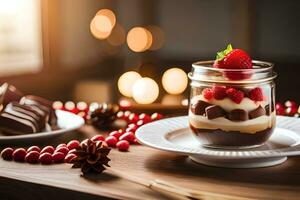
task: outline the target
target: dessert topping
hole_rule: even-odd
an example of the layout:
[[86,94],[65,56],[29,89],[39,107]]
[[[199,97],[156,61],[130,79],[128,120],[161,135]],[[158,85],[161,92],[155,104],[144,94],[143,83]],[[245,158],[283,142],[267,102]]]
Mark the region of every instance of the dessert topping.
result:
[[202,96],[203,95],[205,99],[209,100],[213,98],[213,93],[212,89],[208,88],[205,88],[202,92]]
[[240,101],[242,101],[244,97],[244,93],[243,92],[238,90],[234,88],[228,88],[226,91],[227,96],[234,102],[238,104],[242,102]]
[[222,100],[223,99],[227,96],[226,93],[226,88],[222,86],[214,86],[212,90],[213,90],[213,97],[218,100]]
[[263,93],[261,88],[257,87],[249,91],[249,98],[254,101],[263,101]]
[[[232,44],[229,44],[226,49],[222,51],[217,53],[216,60],[214,63],[213,67],[217,68],[226,69],[252,69],[252,60],[250,56],[244,51],[240,49],[233,49],[231,45]],[[232,72],[225,73],[226,77],[232,80],[240,80],[248,78],[250,78],[251,74],[251,73],[245,71],[245,73],[232,71]]]

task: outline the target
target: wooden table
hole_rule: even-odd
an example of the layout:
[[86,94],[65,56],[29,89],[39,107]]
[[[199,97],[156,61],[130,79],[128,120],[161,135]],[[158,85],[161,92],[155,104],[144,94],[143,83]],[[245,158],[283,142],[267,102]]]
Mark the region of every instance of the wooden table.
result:
[[[260,199],[300,199],[300,157],[289,158],[288,161],[281,165],[267,168],[249,169],[230,169],[210,167],[194,163],[185,156],[178,155],[153,149],[139,145],[132,145],[129,152],[120,152],[113,149],[110,155],[111,160],[110,164],[113,169],[120,170],[134,176],[142,177],[146,179],[162,179],[183,187],[217,193],[220,193]],[[85,199],[170,199],[170,197],[158,193],[139,185],[106,173],[95,175],[90,175],[85,178],[81,177],[79,169],[71,169],[71,165],[67,164],[55,164],[46,166],[38,164],[34,165],[25,163],[18,163],[11,161],[0,160],[0,199],[61,199],[60,198]],[[81,139],[96,134],[96,130],[89,126],[85,126],[80,131],[72,133],[52,141],[47,142],[52,144],[63,141],[67,141],[71,138],[76,138]]]

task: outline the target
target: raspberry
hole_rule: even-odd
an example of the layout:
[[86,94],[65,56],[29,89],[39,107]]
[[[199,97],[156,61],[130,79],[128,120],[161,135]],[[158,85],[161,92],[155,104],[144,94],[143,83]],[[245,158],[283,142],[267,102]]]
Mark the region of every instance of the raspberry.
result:
[[258,88],[255,88],[249,91],[249,98],[254,101],[262,101],[263,99],[263,94],[262,89],[257,87]]
[[234,88],[228,88],[226,91],[227,96],[234,102],[238,104],[242,101],[244,97],[244,93],[241,91],[237,90]]
[[221,100],[225,98],[226,96],[226,88],[221,86],[215,86],[215,88],[214,86],[212,90],[213,92],[213,97],[218,100]]
[[208,88],[205,88],[202,92],[202,96],[203,95],[205,99],[209,100],[213,98],[213,93],[212,89]]

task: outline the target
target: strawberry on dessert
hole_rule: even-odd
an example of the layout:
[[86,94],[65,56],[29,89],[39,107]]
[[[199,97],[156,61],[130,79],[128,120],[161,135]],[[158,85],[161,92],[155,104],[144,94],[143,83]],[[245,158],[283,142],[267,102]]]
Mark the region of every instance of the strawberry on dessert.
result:
[[[252,64],[252,60],[250,56],[244,51],[240,49],[233,49],[231,45],[232,44],[229,44],[226,49],[222,51],[217,53],[216,59],[212,67],[228,70],[230,71],[225,71],[224,74],[228,79],[233,80],[241,80],[251,78],[252,72],[248,70],[253,68]],[[241,69],[245,69],[242,72]]]

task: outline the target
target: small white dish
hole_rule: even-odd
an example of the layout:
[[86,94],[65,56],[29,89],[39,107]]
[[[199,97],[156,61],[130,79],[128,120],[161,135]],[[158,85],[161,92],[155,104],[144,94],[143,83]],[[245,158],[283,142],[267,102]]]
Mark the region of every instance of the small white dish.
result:
[[40,140],[48,139],[65,134],[66,133],[77,129],[84,125],[84,119],[81,117],[77,115],[70,112],[60,110],[56,110],[57,118],[57,128],[59,129],[53,130],[52,131],[49,125],[46,126],[46,130],[44,132],[29,134],[6,136],[0,135],[0,145],[8,144],[25,143],[29,143]]
[[202,146],[201,145],[190,130],[187,116],[177,117],[160,120],[152,123],[147,124],[139,128],[136,132],[136,136],[139,142],[148,146],[158,149],[181,154],[187,155],[195,162],[211,166],[234,168],[251,168],[272,166],[280,164],[287,160],[287,156],[293,156],[300,155],[300,119],[296,118],[279,116],[277,118],[277,124],[274,132],[268,141],[263,145],[259,147],[249,149],[229,150],[207,148]]

